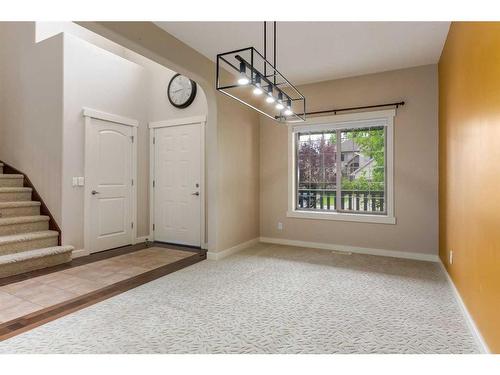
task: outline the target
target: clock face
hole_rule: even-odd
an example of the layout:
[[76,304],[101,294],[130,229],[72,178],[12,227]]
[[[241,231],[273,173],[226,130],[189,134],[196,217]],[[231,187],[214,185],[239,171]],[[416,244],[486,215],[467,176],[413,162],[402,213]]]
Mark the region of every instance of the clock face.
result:
[[180,74],[176,74],[171,80],[168,87],[167,91],[167,95],[169,100],[172,105],[178,108],[185,108],[189,106],[193,101],[196,95],[196,83],[188,78]]

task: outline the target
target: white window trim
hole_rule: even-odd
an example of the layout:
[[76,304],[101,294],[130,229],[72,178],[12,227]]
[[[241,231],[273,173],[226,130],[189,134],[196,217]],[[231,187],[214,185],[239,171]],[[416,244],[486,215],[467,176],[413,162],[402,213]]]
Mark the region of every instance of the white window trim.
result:
[[[287,217],[306,219],[337,220],[342,221],[390,224],[396,224],[396,219],[394,215],[394,120],[396,113],[396,109],[388,110],[365,112],[312,118],[300,124],[288,124],[288,204]],[[304,211],[295,209],[295,172],[296,168],[295,151],[295,140],[294,133],[302,131],[317,131],[349,127],[349,128],[364,127],[369,120],[371,126],[374,121],[380,121],[381,125],[386,126],[386,144],[387,192],[387,211],[386,215],[376,215],[352,213],[330,212]]]

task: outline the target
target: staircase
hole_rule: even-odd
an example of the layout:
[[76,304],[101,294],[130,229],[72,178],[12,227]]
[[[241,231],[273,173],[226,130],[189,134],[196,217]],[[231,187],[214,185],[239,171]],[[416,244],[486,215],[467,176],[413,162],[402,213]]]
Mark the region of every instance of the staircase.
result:
[[71,261],[72,246],[58,246],[60,233],[49,229],[49,216],[40,215],[41,202],[32,201],[32,188],[24,187],[24,176],[20,174],[4,174],[4,166],[0,161],[0,278],[6,277],[56,265]]

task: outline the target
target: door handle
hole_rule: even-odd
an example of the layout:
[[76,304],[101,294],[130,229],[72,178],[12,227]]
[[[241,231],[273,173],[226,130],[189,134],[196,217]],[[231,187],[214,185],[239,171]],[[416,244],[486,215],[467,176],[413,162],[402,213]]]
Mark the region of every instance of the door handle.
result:
[[198,196],[201,194],[199,192],[195,192],[190,195]]
[[99,192],[95,190],[92,190],[91,193],[92,195],[96,195],[100,193]]

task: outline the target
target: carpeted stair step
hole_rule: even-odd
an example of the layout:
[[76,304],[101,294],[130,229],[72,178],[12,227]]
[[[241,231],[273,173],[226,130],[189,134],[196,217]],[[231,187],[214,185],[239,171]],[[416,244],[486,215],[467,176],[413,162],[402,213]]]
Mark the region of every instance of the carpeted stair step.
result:
[[0,236],[4,236],[16,234],[33,232],[40,231],[44,231],[48,230],[49,224],[49,216],[40,215],[38,216],[24,216],[20,217],[0,218]]
[[0,174],[0,187],[23,187],[24,181],[24,176],[20,174]]
[[0,278],[28,272],[65,263],[71,261],[71,254],[74,248],[71,246],[54,246],[56,247],[51,247],[33,250],[12,254],[0,256]]
[[0,218],[14,217],[25,216],[29,216],[40,215],[40,209],[41,203],[36,201],[15,201],[11,202],[0,202]]
[[53,247],[58,245],[58,231],[43,231],[26,233],[4,236],[0,236],[0,256],[10,254],[37,249],[44,248]]
[[0,187],[0,202],[24,201],[31,201],[32,189],[27,187]]

